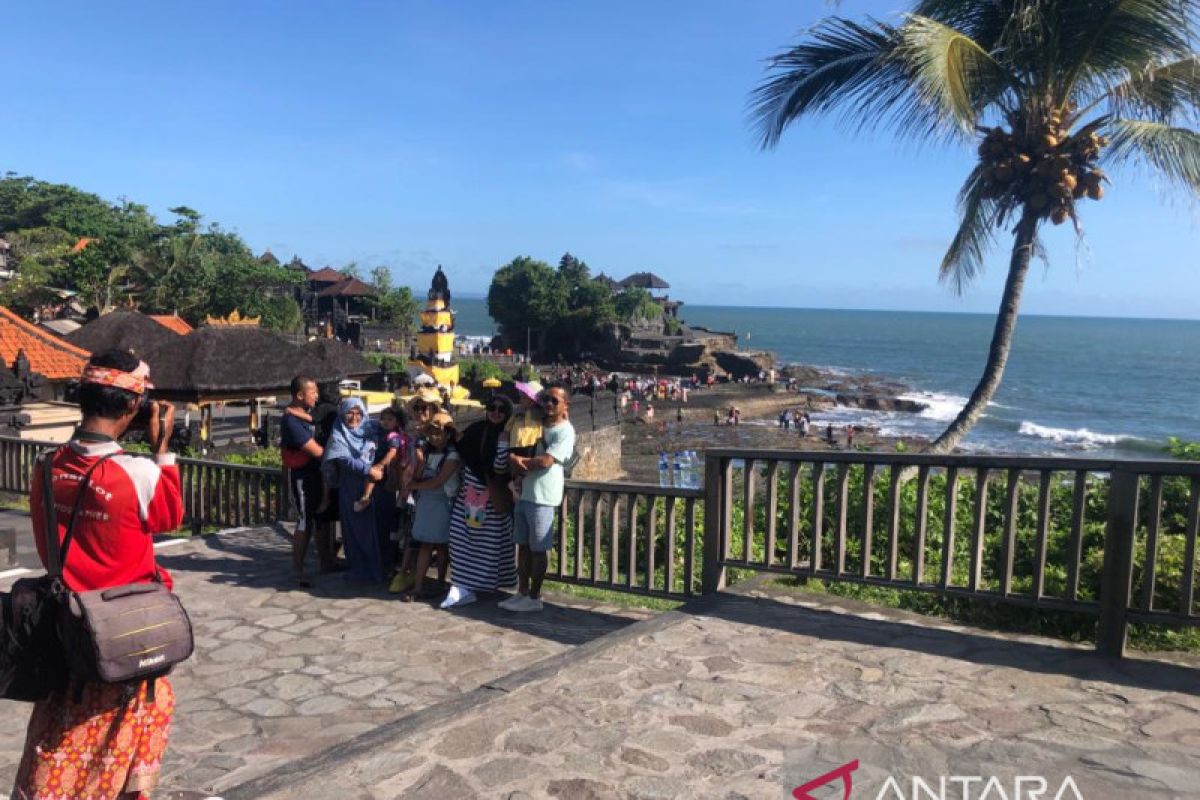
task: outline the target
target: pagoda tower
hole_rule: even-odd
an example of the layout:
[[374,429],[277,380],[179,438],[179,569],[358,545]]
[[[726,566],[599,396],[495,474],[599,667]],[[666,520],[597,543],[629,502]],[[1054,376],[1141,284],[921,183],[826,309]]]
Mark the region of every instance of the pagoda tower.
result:
[[421,327],[417,337],[417,358],[424,370],[441,386],[456,387],[459,383],[459,368],[454,358],[455,348],[455,313],[450,307],[450,293],[445,275],[440,264],[433,278],[426,308],[420,313]]

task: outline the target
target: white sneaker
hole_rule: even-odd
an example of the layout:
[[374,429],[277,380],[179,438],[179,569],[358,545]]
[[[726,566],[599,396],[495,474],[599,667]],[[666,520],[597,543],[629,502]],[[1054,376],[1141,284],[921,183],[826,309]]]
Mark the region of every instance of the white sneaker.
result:
[[520,613],[541,611],[543,608],[543,604],[541,600],[532,598],[528,596],[518,596],[518,602],[511,605],[508,610]]
[[524,596],[519,594],[516,594],[511,597],[498,603],[498,608],[508,611],[515,611]]
[[477,598],[474,592],[456,585],[452,585],[446,597],[441,603],[439,609],[446,609],[466,605],[475,602]]

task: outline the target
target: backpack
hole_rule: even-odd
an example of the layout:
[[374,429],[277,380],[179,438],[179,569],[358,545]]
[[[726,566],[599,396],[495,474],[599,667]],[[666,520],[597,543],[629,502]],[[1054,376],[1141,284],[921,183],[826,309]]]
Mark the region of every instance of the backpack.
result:
[[[575,469],[581,460],[581,455],[577,448],[573,448],[572,452],[561,464],[563,470],[564,478],[570,479]],[[538,444],[540,445],[543,454],[549,450],[543,434],[543,438],[539,440]]]

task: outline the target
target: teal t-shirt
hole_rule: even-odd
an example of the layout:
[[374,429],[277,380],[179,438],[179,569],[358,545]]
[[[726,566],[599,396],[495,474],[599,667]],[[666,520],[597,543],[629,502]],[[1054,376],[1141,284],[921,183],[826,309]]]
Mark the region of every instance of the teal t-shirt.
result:
[[568,460],[574,451],[576,438],[574,428],[567,420],[557,425],[544,427],[542,441],[538,443],[535,454],[539,456],[547,453],[554,458],[554,464],[546,469],[529,472],[523,479],[520,499],[540,505],[559,506],[562,502],[564,490],[565,478],[562,464]]

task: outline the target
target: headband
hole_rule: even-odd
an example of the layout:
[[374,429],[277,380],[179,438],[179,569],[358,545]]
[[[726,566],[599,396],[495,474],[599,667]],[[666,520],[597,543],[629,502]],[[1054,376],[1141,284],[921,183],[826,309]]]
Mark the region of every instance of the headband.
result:
[[130,372],[100,366],[86,365],[82,375],[82,382],[110,386],[131,392],[138,395],[143,395],[148,388],[154,388],[148,379],[149,367],[144,361],[140,361],[137,368]]

